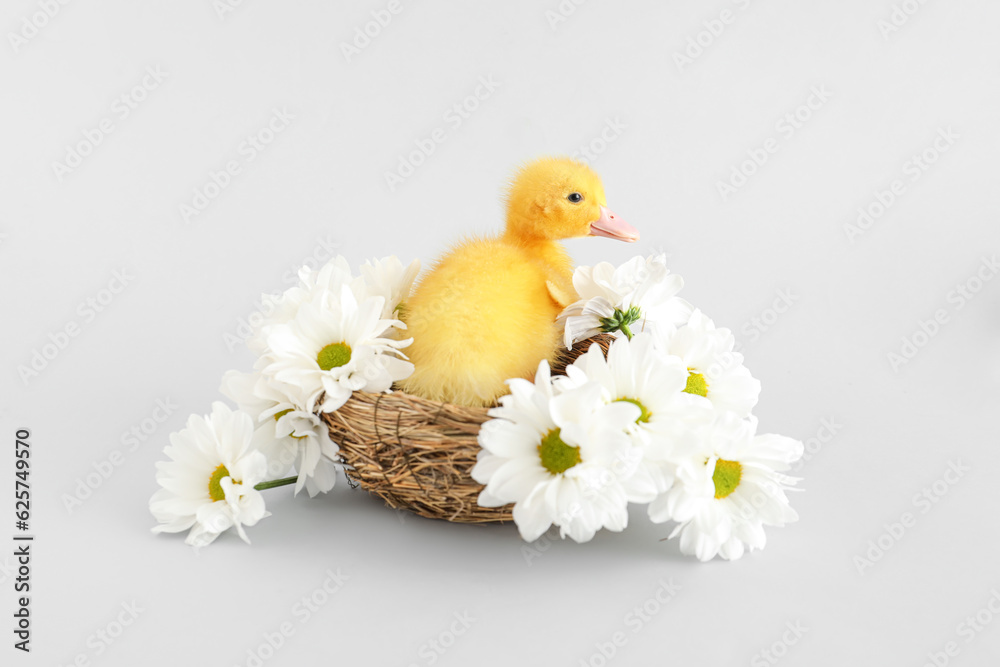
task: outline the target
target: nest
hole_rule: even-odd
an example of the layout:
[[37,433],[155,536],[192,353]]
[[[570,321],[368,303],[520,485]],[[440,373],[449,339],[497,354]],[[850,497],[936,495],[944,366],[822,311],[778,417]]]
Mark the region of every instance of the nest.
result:
[[[390,394],[356,392],[338,411],[323,414],[333,441],[339,444],[348,477],[369,492],[383,499],[390,508],[406,510],[425,517],[464,523],[504,522],[512,520],[512,504],[496,508],[480,507],[476,501],[482,488],[470,475],[480,449],[477,438],[481,425],[490,419],[487,407],[469,407],[437,402],[397,391]],[[606,354],[613,337],[605,333],[578,343],[570,350],[562,349],[552,365],[553,375],[564,374],[565,368],[594,343],[599,343]]]

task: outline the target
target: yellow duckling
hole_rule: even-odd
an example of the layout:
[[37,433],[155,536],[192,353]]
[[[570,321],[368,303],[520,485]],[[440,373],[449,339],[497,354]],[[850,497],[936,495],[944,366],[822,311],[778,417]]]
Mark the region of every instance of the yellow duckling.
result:
[[605,194],[599,177],[586,165],[564,158],[544,158],[524,166],[513,179],[507,199],[506,228],[502,235],[465,240],[457,245],[423,277],[406,303],[404,319],[414,343],[405,350],[416,370],[402,385],[403,391],[430,399],[468,406],[489,406],[508,391],[506,379],[532,376],[542,358],[552,360],[561,337],[554,323],[562,309],[577,299],[572,282],[573,262],[558,240],[597,235],[629,242],[638,241],[638,232],[606,208]]

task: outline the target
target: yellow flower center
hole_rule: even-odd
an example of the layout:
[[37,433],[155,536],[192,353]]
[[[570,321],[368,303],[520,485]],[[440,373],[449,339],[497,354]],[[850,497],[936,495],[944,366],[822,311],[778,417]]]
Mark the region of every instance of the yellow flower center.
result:
[[739,462],[720,459],[717,459],[713,476],[713,480],[715,487],[715,499],[723,499],[733,493],[740,484],[742,473],[742,467]]
[[[280,412],[274,412],[274,421],[277,421],[292,411],[292,407],[287,409]],[[288,434],[297,440],[301,440],[309,436],[301,435],[295,435],[295,430]]]
[[225,493],[221,485],[221,480],[231,475],[225,465],[221,464],[213,471],[208,484],[209,494],[213,502],[218,501],[225,500]]
[[317,355],[317,363],[322,370],[326,371],[343,366],[350,362],[352,353],[351,347],[345,342],[340,342],[327,345],[321,349]]
[[648,423],[650,419],[651,414],[644,404],[637,399],[633,398],[626,398],[618,398],[615,402],[628,402],[640,408],[641,412],[640,416],[636,419],[636,423]]
[[546,434],[538,445],[538,449],[542,465],[552,474],[559,474],[573,467],[582,461],[580,454],[579,447],[570,446],[560,438],[560,429],[556,428]]
[[[279,421],[281,417],[285,416],[294,410],[290,408],[279,412],[274,415],[275,421]],[[303,439],[308,436],[296,436],[293,431],[289,436],[296,439]]]
[[686,386],[683,391],[690,394],[698,395],[703,397],[707,397],[708,388],[708,384],[703,374],[695,372],[691,369],[690,368]]

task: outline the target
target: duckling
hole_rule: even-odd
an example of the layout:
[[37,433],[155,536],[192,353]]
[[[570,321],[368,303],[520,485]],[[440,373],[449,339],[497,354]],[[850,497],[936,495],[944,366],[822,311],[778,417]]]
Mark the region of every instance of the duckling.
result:
[[523,166],[511,181],[506,201],[506,226],[502,234],[465,240],[457,244],[422,278],[407,301],[403,318],[414,341],[406,351],[416,370],[400,385],[403,391],[430,399],[468,406],[489,406],[508,390],[505,380],[521,377],[530,378],[542,359],[553,359],[561,338],[554,322],[563,308],[576,300],[572,260],[558,240],[595,235],[633,243],[640,237],[636,230],[608,209],[601,180],[588,166],[566,158],[543,158]]

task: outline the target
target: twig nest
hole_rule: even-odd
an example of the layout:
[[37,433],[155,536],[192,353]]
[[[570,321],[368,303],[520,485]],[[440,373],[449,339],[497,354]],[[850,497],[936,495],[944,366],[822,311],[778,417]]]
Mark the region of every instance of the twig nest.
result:
[[[380,497],[393,509],[403,509],[425,517],[464,523],[482,523],[512,521],[512,505],[494,508],[480,506],[476,500],[483,488],[470,475],[480,450],[478,435],[481,425],[490,419],[487,407],[469,407],[437,402],[401,392],[386,394],[357,391],[337,411],[321,415],[348,466],[347,475],[366,490]],[[562,349],[552,364],[552,374],[564,374],[566,367],[596,342],[606,352],[614,336],[601,334],[576,344],[571,350]]]

